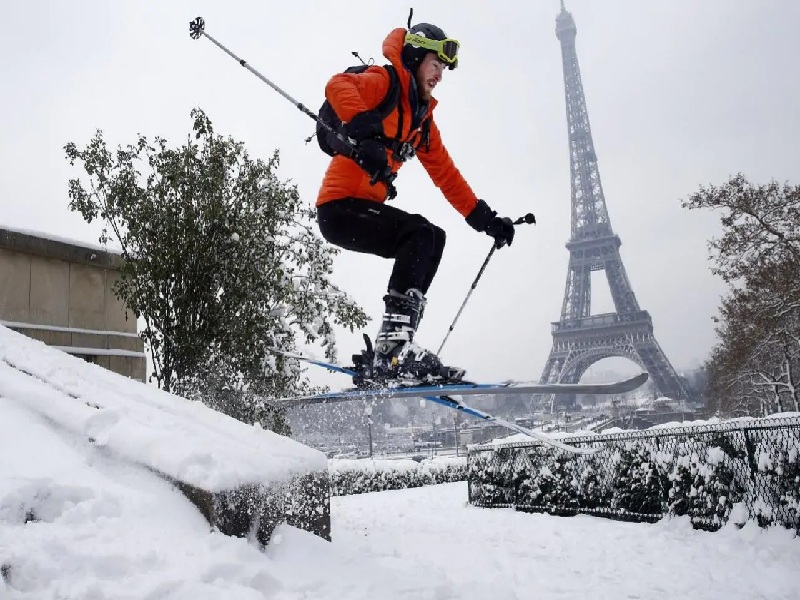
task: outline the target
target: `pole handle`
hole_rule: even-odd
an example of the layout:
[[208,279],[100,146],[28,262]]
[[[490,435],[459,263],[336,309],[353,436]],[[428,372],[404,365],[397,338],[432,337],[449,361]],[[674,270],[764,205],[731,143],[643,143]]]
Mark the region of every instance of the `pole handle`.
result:
[[514,225],[525,224],[536,224],[536,219],[534,213],[528,213],[512,222]]

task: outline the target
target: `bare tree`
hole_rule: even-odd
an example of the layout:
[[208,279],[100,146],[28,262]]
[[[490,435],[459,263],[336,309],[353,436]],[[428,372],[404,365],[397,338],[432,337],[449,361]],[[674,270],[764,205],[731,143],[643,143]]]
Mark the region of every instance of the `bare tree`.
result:
[[719,342],[707,364],[709,375],[709,395],[712,407],[722,415],[760,415],[799,409],[798,388],[800,384],[800,188],[774,182],[761,186],[751,185],[740,173],[723,186],[703,188],[682,204],[688,209],[709,208],[722,211],[723,236],[709,242],[710,255],[715,265],[712,270],[730,284],[730,292],[723,300],[716,320]]

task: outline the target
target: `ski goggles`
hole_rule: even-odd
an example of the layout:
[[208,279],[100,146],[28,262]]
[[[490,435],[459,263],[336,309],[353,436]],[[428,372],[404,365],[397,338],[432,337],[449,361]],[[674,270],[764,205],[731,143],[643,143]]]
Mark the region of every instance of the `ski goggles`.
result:
[[436,53],[439,59],[448,65],[450,69],[456,68],[458,62],[457,53],[460,45],[458,41],[454,39],[434,40],[417,34],[407,33],[405,39],[405,44],[423,48]]

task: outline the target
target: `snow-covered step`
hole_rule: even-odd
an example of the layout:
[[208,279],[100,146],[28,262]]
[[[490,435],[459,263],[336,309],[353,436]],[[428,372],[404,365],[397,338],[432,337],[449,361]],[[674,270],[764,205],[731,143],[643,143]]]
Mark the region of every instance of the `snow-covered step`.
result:
[[0,395],[7,405],[35,414],[63,434],[89,444],[105,458],[146,468],[173,483],[197,506],[212,525],[231,535],[255,535],[265,543],[276,524],[283,520],[327,538],[330,534],[329,490],[326,458],[322,453],[283,436],[241,422],[212,410],[200,402],[193,402],[103,369],[0,326]]

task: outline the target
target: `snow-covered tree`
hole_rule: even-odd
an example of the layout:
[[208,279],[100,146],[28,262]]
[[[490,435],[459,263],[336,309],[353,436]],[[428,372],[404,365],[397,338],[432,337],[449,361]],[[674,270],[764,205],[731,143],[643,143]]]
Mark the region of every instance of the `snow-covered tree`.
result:
[[155,380],[162,389],[205,400],[217,408],[240,419],[279,429],[269,405],[262,399],[291,394],[309,387],[297,364],[270,353],[269,349],[294,350],[299,343],[322,343],[329,358],[335,357],[333,326],[363,327],[368,319],[362,310],[330,281],[334,250],[315,233],[314,211],[301,200],[295,186],[277,179],[278,151],[267,161],[251,159],[241,142],[215,134],[210,120],[201,109],[192,110],[193,128],[184,146],[172,147],[160,136],[152,142],[140,134],[136,143],[111,151],[99,130],[83,150],[71,142],[64,147],[70,164],[80,163],[88,176],[88,187],[79,179],[69,180],[70,209],[79,212],[88,223],[98,219],[104,224],[100,242],[117,241],[125,263],[114,291],[145,324],[141,334],[151,355]]
[[774,182],[759,186],[751,184],[740,173],[720,187],[703,188],[683,203],[688,209],[709,208],[722,211],[723,235],[709,243],[714,272],[732,287],[722,302],[717,330],[720,340],[707,364],[710,399],[719,413],[731,415],[760,415],[776,412],[800,410],[800,187]]
[[659,464],[653,460],[651,454],[645,446],[628,442],[619,451],[619,457],[616,463],[613,477],[614,489],[611,505],[613,509],[640,514],[657,515],[666,513],[667,497],[669,487],[667,479]]

